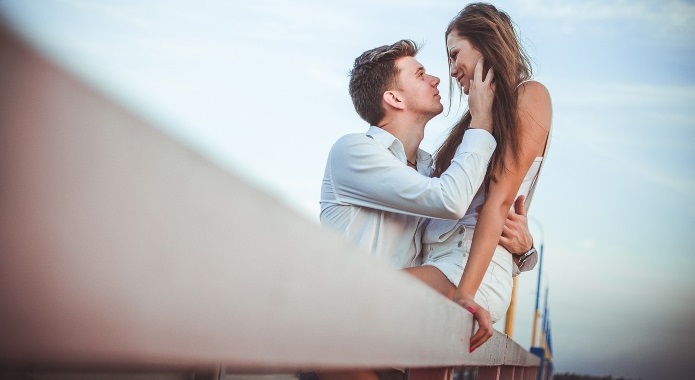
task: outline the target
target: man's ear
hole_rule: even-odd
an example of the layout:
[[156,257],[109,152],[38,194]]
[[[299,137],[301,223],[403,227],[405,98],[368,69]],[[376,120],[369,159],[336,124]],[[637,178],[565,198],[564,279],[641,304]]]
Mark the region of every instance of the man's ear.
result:
[[401,94],[397,91],[386,91],[383,95],[382,100],[389,106],[398,109],[404,109],[405,105],[402,100]]

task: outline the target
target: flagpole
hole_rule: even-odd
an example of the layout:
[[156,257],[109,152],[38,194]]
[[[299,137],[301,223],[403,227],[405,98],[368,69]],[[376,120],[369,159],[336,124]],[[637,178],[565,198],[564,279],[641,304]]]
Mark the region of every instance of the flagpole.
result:
[[536,219],[530,216],[529,215],[529,220],[533,221],[539,229],[541,233],[540,245],[539,249],[537,285],[535,304],[535,308],[533,321],[532,340],[531,347],[535,347],[537,334],[538,321],[540,317],[539,303],[541,284],[542,267],[544,255],[544,232],[542,224]]

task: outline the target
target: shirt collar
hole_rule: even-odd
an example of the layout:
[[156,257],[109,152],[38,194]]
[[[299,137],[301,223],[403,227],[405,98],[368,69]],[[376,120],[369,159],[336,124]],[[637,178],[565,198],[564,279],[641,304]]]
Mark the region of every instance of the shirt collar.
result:
[[[394,154],[397,157],[404,163],[406,163],[406,157],[403,145],[396,137],[379,127],[375,126],[370,126],[369,130],[365,133],[376,142],[385,148],[391,150]],[[432,161],[432,156],[422,149],[418,148],[417,155],[418,166],[423,163],[426,166],[430,166]]]
[[399,142],[395,145],[399,145],[401,150],[404,150],[402,144],[393,135],[379,127],[375,126],[370,126],[369,130],[366,133],[366,135],[372,138],[375,142],[379,143],[383,147],[388,149],[392,147],[397,140]]

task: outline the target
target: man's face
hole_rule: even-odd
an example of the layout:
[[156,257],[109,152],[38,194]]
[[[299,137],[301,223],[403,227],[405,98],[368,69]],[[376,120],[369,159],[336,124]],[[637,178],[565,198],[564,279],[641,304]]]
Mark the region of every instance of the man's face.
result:
[[402,99],[405,104],[406,110],[431,118],[439,114],[443,111],[443,106],[441,103],[441,97],[438,90],[439,78],[426,73],[422,64],[417,61],[414,57],[407,56],[396,59],[396,66],[400,69],[399,80],[399,91],[402,95]]

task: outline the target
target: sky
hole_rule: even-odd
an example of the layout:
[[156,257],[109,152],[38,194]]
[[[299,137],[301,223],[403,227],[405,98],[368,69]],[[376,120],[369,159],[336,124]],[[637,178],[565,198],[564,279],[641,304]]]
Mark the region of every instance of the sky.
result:
[[[549,155],[530,212],[535,240],[544,243],[542,289],[547,289],[556,371],[653,379],[687,378],[695,369],[695,254],[689,237],[695,222],[695,1],[598,0],[572,1],[494,1],[511,16],[534,63],[534,77],[548,87],[553,101],[553,135]],[[289,204],[304,217],[318,222],[320,184],[328,151],[335,140],[346,133],[364,132],[369,127],[355,114],[347,90],[348,72],[355,57],[365,50],[407,37],[425,45],[418,57],[430,73],[441,78],[440,90],[448,110],[444,28],[466,2],[436,0],[240,1],[174,1],[0,0],[0,17],[11,24],[43,52],[109,96],[215,162]],[[513,339],[529,348],[538,269],[520,276]],[[464,109],[455,102],[450,111],[430,121],[421,148],[433,152]]]

